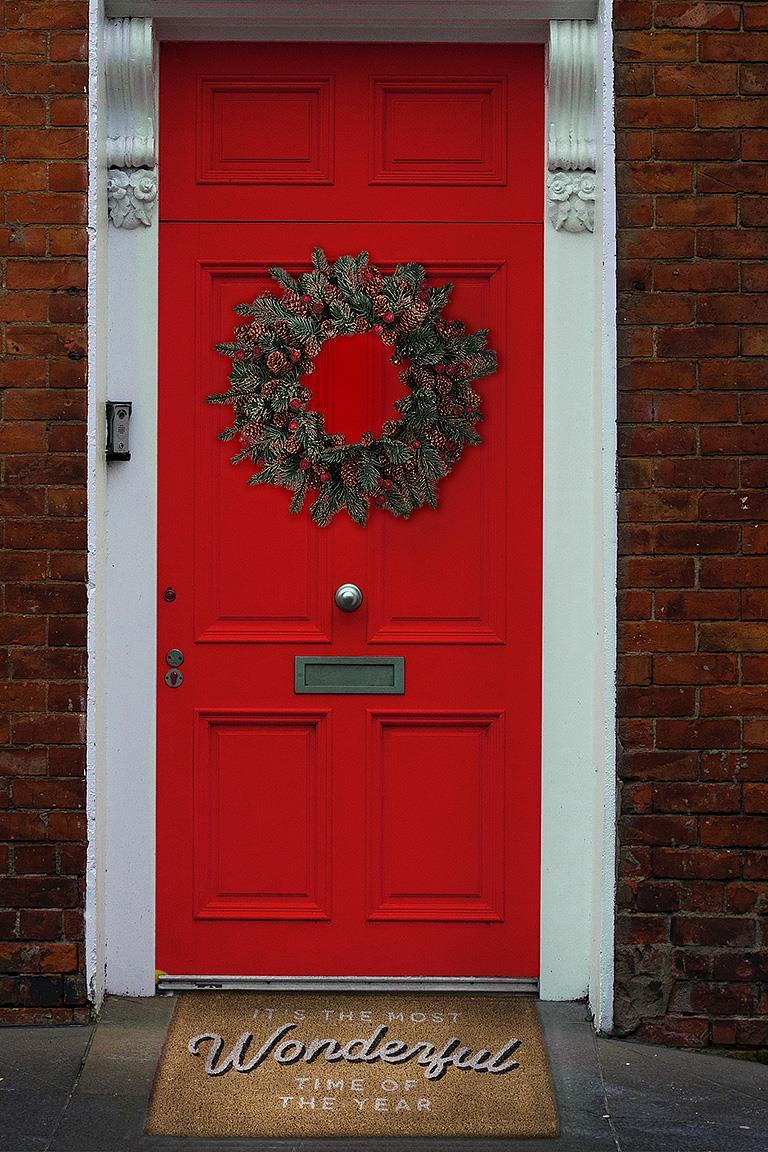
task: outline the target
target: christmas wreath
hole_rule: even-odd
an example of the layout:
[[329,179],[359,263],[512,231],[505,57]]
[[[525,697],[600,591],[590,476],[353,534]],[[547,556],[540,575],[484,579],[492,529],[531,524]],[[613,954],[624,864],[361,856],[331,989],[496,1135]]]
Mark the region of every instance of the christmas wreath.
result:
[[[234,310],[249,321],[235,329],[235,340],[215,347],[232,360],[229,391],[209,397],[209,402],[233,406],[234,423],[219,434],[224,441],[239,437],[242,446],[231,462],[250,460],[258,467],[250,484],[275,484],[293,491],[290,512],[298,513],[312,493],[311,518],[322,527],[344,508],[356,523],[366,524],[371,504],[405,518],[422,505],[437,506],[439,481],[452,470],[466,445],[479,443],[480,397],[470,384],[496,370],[496,354],[486,347],[487,331],[467,333],[462,323],[442,317],[452,286],[429,287],[420,264],[401,264],[387,277],[369,262],[368,253],[340,256],[332,265],[319,247],[312,253],[312,270],[295,278],[282,268],[270,268],[270,274],[284,289],[280,296],[265,292],[250,304],[241,304]],[[302,380],[316,367],[314,361],[326,339],[372,331],[393,351],[392,364],[407,364],[400,377],[409,390],[395,405],[398,418],[385,421],[378,439],[367,431],[355,444],[325,430],[323,413],[307,408],[313,396]]]

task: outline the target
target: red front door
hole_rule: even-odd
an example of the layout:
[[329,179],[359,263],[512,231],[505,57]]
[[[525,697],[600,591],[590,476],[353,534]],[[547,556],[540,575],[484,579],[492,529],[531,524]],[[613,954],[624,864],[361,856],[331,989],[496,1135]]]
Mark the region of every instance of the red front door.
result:
[[[161,62],[160,365],[157,966],[169,974],[535,976],[538,971],[539,861],[543,58],[539,46],[167,44]],[[433,281],[456,284],[448,314],[489,332],[500,370],[479,384],[486,416],[482,446],[467,448],[455,472],[441,483],[439,510],[422,509],[406,522],[376,511],[363,529],[341,512],[326,529],[289,513],[284,489],[248,486],[249,464],[231,465],[232,447],[216,439],[230,411],[205,404],[206,395],[225,390],[228,363],[212,346],[232,337],[234,306],[272,288],[269,265],[304,271],[316,245],[331,257],[366,250],[385,273],[399,262],[421,262]],[[382,344],[374,336],[352,336],[326,343],[308,383],[331,431],[378,434],[403,388]],[[403,657],[405,689],[402,695],[295,693],[295,656]],[[334,606],[334,591],[346,581],[360,586],[364,604],[348,614]],[[179,687],[165,684],[168,650],[184,652]]]

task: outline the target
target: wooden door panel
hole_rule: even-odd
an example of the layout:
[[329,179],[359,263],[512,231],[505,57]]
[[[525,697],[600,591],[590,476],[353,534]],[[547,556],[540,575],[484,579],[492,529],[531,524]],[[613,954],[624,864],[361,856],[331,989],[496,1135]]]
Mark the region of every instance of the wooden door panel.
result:
[[[221,46],[165,43],[160,74],[164,170],[172,173],[173,188],[161,194],[161,214],[166,220],[382,220],[488,220],[541,221],[543,205],[540,177],[543,161],[543,48],[539,45],[386,45],[343,44],[279,46],[254,44]],[[511,93],[515,109],[525,109],[524,115],[510,113]]]
[[195,919],[287,920],[329,920],[328,749],[327,712],[284,711],[271,713],[220,710],[198,712],[194,766],[195,788]]
[[409,921],[503,921],[504,890],[503,840],[505,825],[503,715],[454,712],[428,713],[371,712],[369,732],[369,879],[371,895],[370,920]]

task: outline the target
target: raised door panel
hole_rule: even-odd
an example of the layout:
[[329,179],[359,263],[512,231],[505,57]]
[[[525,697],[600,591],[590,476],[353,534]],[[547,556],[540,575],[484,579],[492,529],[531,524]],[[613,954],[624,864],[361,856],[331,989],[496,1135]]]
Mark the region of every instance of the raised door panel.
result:
[[377,712],[370,715],[369,750],[369,863],[370,919],[396,921],[501,921],[504,917],[504,830],[505,826],[503,714],[450,712]]
[[[494,261],[426,262],[432,282],[451,282],[455,285],[447,315],[461,318],[470,330],[486,328],[493,332],[492,343],[499,353],[499,372],[475,384],[483,399],[482,446],[466,448],[454,475],[440,482],[438,510],[416,514],[406,525],[388,516],[375,517],[367,541],[369,580],[371,591],[367,638],[373,643],[503,644],[505,636],[505,590],[507,586],[505,532],[506,491],[510,466],[506,436],[507,392],[515,380],[505,357],[508,300],[506,259]],[[377,389],[381,404],[378,425],[386,418],[398,393],[392,391],[391,380],[382,378]]]
[[202,184],[332,184],[334,147],[333,132],[333,82],[329,77],[296,79],[262,76],[251,78],[201,75],[198,82],[196,155],[198,163],[198,181]]
[[[231,339],[235,320],[234,307],[273,287],[266,262],[214,263],[205,261],[198,264],[197,361],[201,368],[195,391],[196,483],[196,569],[194,586],[196,639],[200,642],[329,642],[331,605],[328,597],[321,597],[334,532],[318,532],[306,518],[288,515],[289,493],[274,487],[251,488],[247,482],[254,469],[247,460],[234,467],[230,461],[240,447],[238,439],[221,443],[217,434],[231,423],[231,407],[206,404],[206,396],[226,391],[229,360],[213,351],[216,344]],[[268,543],[280,539],[279,550]]]
[[194,759],[195,811],[193,854],[195,878],[195,918],[258,920],[329,919],[329,879],[327,713],[265,712],[198,711]]
[[478,78],[461,82],[439,79],[417,81],[373,79],[371,117],[373,130],[371,183],[376,184],[439,186],[444,185],[484,186],[505,184],[507,174],[507,102],[505,77],[491,79]]

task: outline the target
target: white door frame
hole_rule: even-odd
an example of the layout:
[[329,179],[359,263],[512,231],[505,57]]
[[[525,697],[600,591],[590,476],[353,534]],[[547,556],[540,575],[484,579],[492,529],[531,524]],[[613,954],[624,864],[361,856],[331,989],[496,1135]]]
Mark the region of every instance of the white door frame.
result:
[[[396,3],[325,1],[321,17],[309,0],[205,0],[180,6],[169,0],[108,0],[109,17],[154,17],[155,39],[540,41],[550,39],[548,139],[549,194],[545,227],[544,286],[544,509],[541,958],[540,997],[560,1001],[588,996],[599,1029],[612,1025],[615,843],[615,285],[612,58],[610,14],[590,0],[466,0],[400,0]],[[89,603],[87,975],[95,1003],[104,993],[150,995],[154,990],[156,595],[156,483],[157,223],[147,226],[130,206],[126,228],[107,224],[106,166],[154,163],[149,88],[153,73],[144,45],[129,53],[115,43],[115,25],[106,24],[101,0],[91,0],[89,258]],[[104,410],[106,398],[133,401],[130,463],[104,464]],[[583,169],[597,169],[594,233],[584,229],[594,205],[588,184],[578,184]],[[591,107],[589,69],[596,63],[596,100]],[[106,109],[105,64],[109,63],[110,107]],[[597,17],[594,24],[547,23]]]

